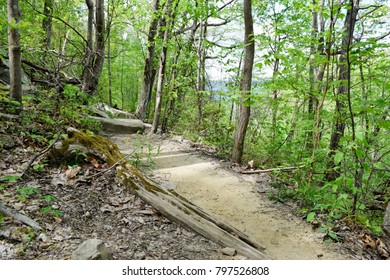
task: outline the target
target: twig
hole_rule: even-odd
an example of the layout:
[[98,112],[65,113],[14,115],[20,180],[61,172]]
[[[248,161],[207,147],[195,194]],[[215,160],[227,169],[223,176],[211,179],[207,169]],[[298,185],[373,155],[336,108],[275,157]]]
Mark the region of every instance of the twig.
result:
[[40,225],[30,218],[12,209],[7,207],[1,203],[0,204],[0,213],[2,213],[5,215],[12,217],[25,224],[33,228],[34,229],[39,230],[43,229],[39,226]]
[[252,174],[265,173],[275,171],[286,171],[293,170],[305,167],[305,165],[300,165],[302,166],[292,167],[284,167],[268,169],[260,170],[254,170],[244,171],[240,171],[240,173],[245,174]]
[[36,159],[48,152],[54,145],[57,142],[61,135],[61,130],[58,134],[58,136],[52,144],[48,146],[45,150],[40,153],[36,155],[31,159],[26,167],[23,171],[21,175],[21,179],[24,176],[28,169],[33,163]]

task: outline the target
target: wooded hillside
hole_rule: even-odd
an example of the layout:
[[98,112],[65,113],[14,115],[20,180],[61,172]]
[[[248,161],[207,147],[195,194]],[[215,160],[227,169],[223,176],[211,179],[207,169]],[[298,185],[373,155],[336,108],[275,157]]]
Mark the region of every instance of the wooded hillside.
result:
[[[20,113],[24,104],[34,99],[35,105],[44,107],[45,96],[77,106],[101,101],[131,113],[137,118],[152,125],[152,133],[174,133],[216,148],[220,157],[256,170],[271,169],[279,178],[277,190],[269,195],[280,202],[291,199],[301,205],[301,212],[309,222],[320,220],[325,222],[323,229],[331,239],[340,240],[332,228],[341,220],[366,229],[379,236],[387,229],[382,220],[390,197],[389,99],[390,95],[390,1],[328,0],[299,1],[295,0],[228,0],[218,1],[196,0],[142,0],[138,1],[116,0],[57,1],[51,0],[0,0],[1,7],[9,7],[0,10],[0,67],[1,99],[13,104],[13,113]],[[77,123],[76,116],[65,110],[66,105],[59,103],[55,110]],[[35,86],[22,93],[22,71]],[[0,114],[10,114],[5,106]],[[282,172],[286,166],[290,172]]]

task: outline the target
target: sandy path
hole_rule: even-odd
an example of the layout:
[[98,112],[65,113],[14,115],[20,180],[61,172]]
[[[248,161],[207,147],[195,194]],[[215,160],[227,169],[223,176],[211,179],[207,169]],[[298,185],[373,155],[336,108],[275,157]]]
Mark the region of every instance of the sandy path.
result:
[[[268,183],[258,175],[242,175],[226,169],[222,166],[218,160],[192,152],[188,152],[188,145],[177,141],[156,139],[144,141],[152,141],[154,147],[159,145],[161,152],[154,158],[157,164],[157,176],[169,181],[176,185],[177,191],[201,207],[228,222],[254,239],[266,248],[265,253],[269,255],[274,259],[346,259],[343,255],[338,252],[337,244],[323,244],[320,233],[316,232],[303,220],[293,215],[289,207],[281,204],[276,204],[268,199],[265,193],[260,195],[255,189],[260,188],[268,188]],[[125,153],[129,151],[125,140],[117,137],[116,141]]]

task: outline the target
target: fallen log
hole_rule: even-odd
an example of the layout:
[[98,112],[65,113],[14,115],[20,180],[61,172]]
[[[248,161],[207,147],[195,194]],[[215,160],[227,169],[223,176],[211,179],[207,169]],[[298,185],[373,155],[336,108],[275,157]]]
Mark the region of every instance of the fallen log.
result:
[[36,222],[30,218],[10,208],[6,206],[0,202],[0,213],[4,214],[4,215],[12,217],[21,222],[31,227],[36,230],[40,230],[42,229],[37,222]]
[[182,224],[191,230],[207,238],[224,246],[234,248],[238,253],[251,259],[271,259],[262,251],[266,250],[262,246],[237,229],[218,218],[208,213],[171,189],[168,190],[149,178],[145,176],[136,168],[127,162],[117,163],[122,161],[123,157],[116,144],[100,136],[89,136],[77,130],[72,129],[68,130],[69,138],[61,147],[68,147],[69,143],[75,143],[82,144],[87,148],[98,152],[100,157],[105,159],[109,165],[117,165],[116,170],[117,178],[120,183],[131,190],[143,200],[172,221]]
[[289,171],[302,168],[306,166],[302,165],[301,166],[293,167],[285,167],[275,168],[267,169],[249,170],[245,170],[239,172],[242,174],[255,174],[271,172],[276,171]]

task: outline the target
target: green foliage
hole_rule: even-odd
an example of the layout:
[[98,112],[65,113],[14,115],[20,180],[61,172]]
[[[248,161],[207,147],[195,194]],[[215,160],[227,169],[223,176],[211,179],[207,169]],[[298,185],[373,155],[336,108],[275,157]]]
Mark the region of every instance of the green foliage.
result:
[[144,139],[137,139],[135,142],[135,149],[130,159],[131,164],[138,168],[143,167],[154,168],[156,167],[156,163],[155,158],[160,152],[160,147],[158,147],[156,151],[154,151],[154,147],[151,143]]
[[53,206],[46,206],[41,209],[42,211],[43,212],[51,215],[58,218],[63,216],[63,211],[58,209],[54,209]]
[[18,194],[18,199],[22,201],[24,201],[32,197],[40,194],[40,190],[38,188],[34,187],[25,186],[21,186],[16,189],[16,193]]

